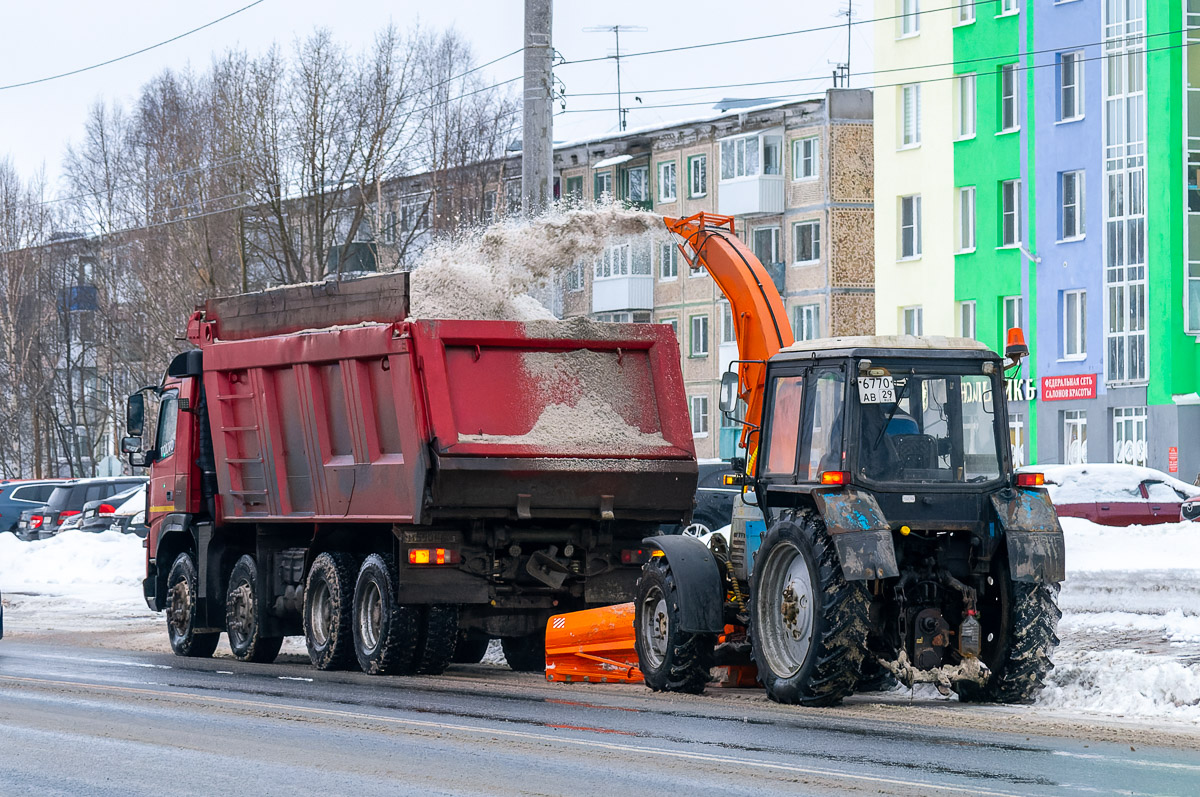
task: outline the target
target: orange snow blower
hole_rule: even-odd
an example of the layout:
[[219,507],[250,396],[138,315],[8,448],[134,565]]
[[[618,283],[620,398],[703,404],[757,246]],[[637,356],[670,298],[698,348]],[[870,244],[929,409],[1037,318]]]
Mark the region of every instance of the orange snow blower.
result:
[[546,677],[548,681],[607,683],[639,683],[643,681],[634,644],[634,603],[616,605],[553,616],[547,624],[546,635]]

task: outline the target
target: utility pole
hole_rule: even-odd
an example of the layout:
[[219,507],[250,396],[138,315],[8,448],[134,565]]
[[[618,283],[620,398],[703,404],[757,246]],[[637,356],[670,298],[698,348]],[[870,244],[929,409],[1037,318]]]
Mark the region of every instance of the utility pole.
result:
[[616,48],[609,56],[615,59],[619,122],[619,130],[623,132],[626,128],[628,109],[624,107],[622,97],[620,61],[621,56],[620,47],[620,32],[646,32],[647,28],[640,26],[610,25],[612,26],[597,26],[584,28],[582,32],[593,32],[614,33]]
[[553,200],[552,183],[553,163],[552,112],[552,0],[524,0],[524,77],[522,155],[522,211],[527,216],[533,215],[549,207]]

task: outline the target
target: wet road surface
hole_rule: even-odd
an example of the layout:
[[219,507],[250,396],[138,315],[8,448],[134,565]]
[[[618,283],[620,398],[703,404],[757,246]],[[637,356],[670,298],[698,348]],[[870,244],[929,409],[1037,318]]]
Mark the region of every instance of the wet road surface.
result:
[[1159,747],[1090,738],[1025,734],[1009,709],[996,709],[1002,732],[942,723],[936,713],[901,722],[882,709],[808,710],[769,704],[757,693],[712,692],[700,697],[653,695],[640,686],[546,684],[541,677],[481,666],[455,667],[440,677],[370,678],[358,673],[321,673],[295,655],[271,665],[248,665],[226,658],[201,660],[13,638],[0,642],[0,793],[77,795],[272,794],[620,795],[907,794],[917,795],[1200,794],[1200,751],[1177,745]]

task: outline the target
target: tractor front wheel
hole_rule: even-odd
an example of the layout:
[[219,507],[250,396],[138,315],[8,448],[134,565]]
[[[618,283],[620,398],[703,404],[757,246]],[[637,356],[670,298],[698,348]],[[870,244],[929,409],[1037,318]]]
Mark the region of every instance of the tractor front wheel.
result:
[[716,639],[714,634],[686,632],[680,629],[681,611],[676,579],[665,556],[656,556],[645,565],[638,582],[635,606],[635,647],[644,681],[652,690],[698,694],[704,691],[713,665]]

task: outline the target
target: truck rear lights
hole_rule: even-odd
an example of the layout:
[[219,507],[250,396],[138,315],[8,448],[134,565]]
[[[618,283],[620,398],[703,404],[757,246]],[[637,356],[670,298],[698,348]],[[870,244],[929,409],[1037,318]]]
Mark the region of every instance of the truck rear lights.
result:
[[1043,473],[1037,472],[1025,472],[1016,474],[1016,486],[1021,487],[1040,487],[1045,485],[1045,478]]
[[625,565],[638,564],[643,564],[650,560],[653,554],[658,552],[645,549],[625,549],[620,552],[620,557],[621,563]]
[[450,565],[457,564],[462,560],[457,550],[441,548],[432,549],[410,549],[408,553],[408,560],[410,565]]
[[825,471],[820,474],[820,483],[823,485],[846,485],[849,481],[849,473],[842,471]]

